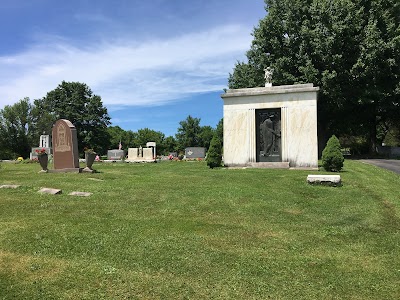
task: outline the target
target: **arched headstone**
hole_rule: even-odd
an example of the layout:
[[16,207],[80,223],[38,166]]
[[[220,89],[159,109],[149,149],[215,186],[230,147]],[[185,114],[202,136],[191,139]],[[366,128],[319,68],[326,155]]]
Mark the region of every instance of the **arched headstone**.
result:
[[52,132],[53,155],[54,169],[57,170],[63,169],[68,170],[79,169],[79,159],[77,138],[77,134],[75,126],[68,120],[60,119],[54,124]]

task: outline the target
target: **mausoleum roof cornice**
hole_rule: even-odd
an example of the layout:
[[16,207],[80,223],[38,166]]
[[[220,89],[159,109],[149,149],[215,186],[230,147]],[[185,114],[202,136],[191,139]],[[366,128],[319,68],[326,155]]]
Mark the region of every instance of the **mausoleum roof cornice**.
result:
[[315,92],[319,91],[319,87],[314,87],[312,83],[308,84],[287,85],[267,87],[243,88],[241,89],[230,89],[220,96],[223,98],[235,97],[244,96],[254,96],[258,95],[277,94],[295,93],[304,92]]

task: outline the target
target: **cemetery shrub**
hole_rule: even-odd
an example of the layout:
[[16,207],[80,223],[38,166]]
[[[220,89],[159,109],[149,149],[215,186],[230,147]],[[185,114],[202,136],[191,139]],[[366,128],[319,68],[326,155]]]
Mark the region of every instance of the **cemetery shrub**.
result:
[[211,141],[209,150],[208,152],[206,162],[207,160],[207,165],[211,168],[219,167],[221,166],[222,158],[222,148],[221,143],[217,135],[215,133]]
[[342,155],[340,143],[338,139],[334,134],[328,141],[325,148],[322,153],[322,162],[323,168],[327,171],[335,172],[339,172],[342,169],[344,160],[343,153]]

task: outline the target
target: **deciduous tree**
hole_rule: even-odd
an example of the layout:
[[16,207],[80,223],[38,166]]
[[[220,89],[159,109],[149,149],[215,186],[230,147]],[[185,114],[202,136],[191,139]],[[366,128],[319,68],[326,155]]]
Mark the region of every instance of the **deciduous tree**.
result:
[[63,81],[57,88],[47,93],[46,97],[35,101],[35,105],[41,111],[50,113],[53,123],[58,119],[67,119],[73,123],[77,130],[78,140],[78,147],[81,152],[85,146],[95,148],[97,152],[105,153],[109,140],[107,127],[110,123],[110,119],[106,107],[104,107],[100,96],[94,94],[86,84],[77,82],[67,82]]
[[201,136],[200,138],[201,131],[200,122],[200,118],[193,118],[193,117],[189,115],[186,119],[186,120],[179,122],[180,126],[178,129],[178,133],[176,135],[176,139],[178,143],[179,150],[183,150],[187,147],[193,147],[200,146]]

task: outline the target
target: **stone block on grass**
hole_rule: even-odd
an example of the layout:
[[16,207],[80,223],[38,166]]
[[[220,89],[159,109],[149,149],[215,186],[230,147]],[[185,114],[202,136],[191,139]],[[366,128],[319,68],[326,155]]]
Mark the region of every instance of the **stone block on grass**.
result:
[[63,191],[59,189],[47,188],[41,188],[43,189],[39,190],[39,193],[46,194],[53,194],[51,195],[61,194],[62,192]]
[[322,184],[334,186],[338,186],[341,185],[341,179],[340,175],[308,175],[307,178],[307,182],[310,184]]
[[15,189],[21,186],[19,185],[11,185],[5,184],[7,185],[0,185],[0,188],[8,188]]
[[67,195],[76,196],[87,197],[92,195],[92,193],[88,192],[83,192],[75,191],[70,193]]

